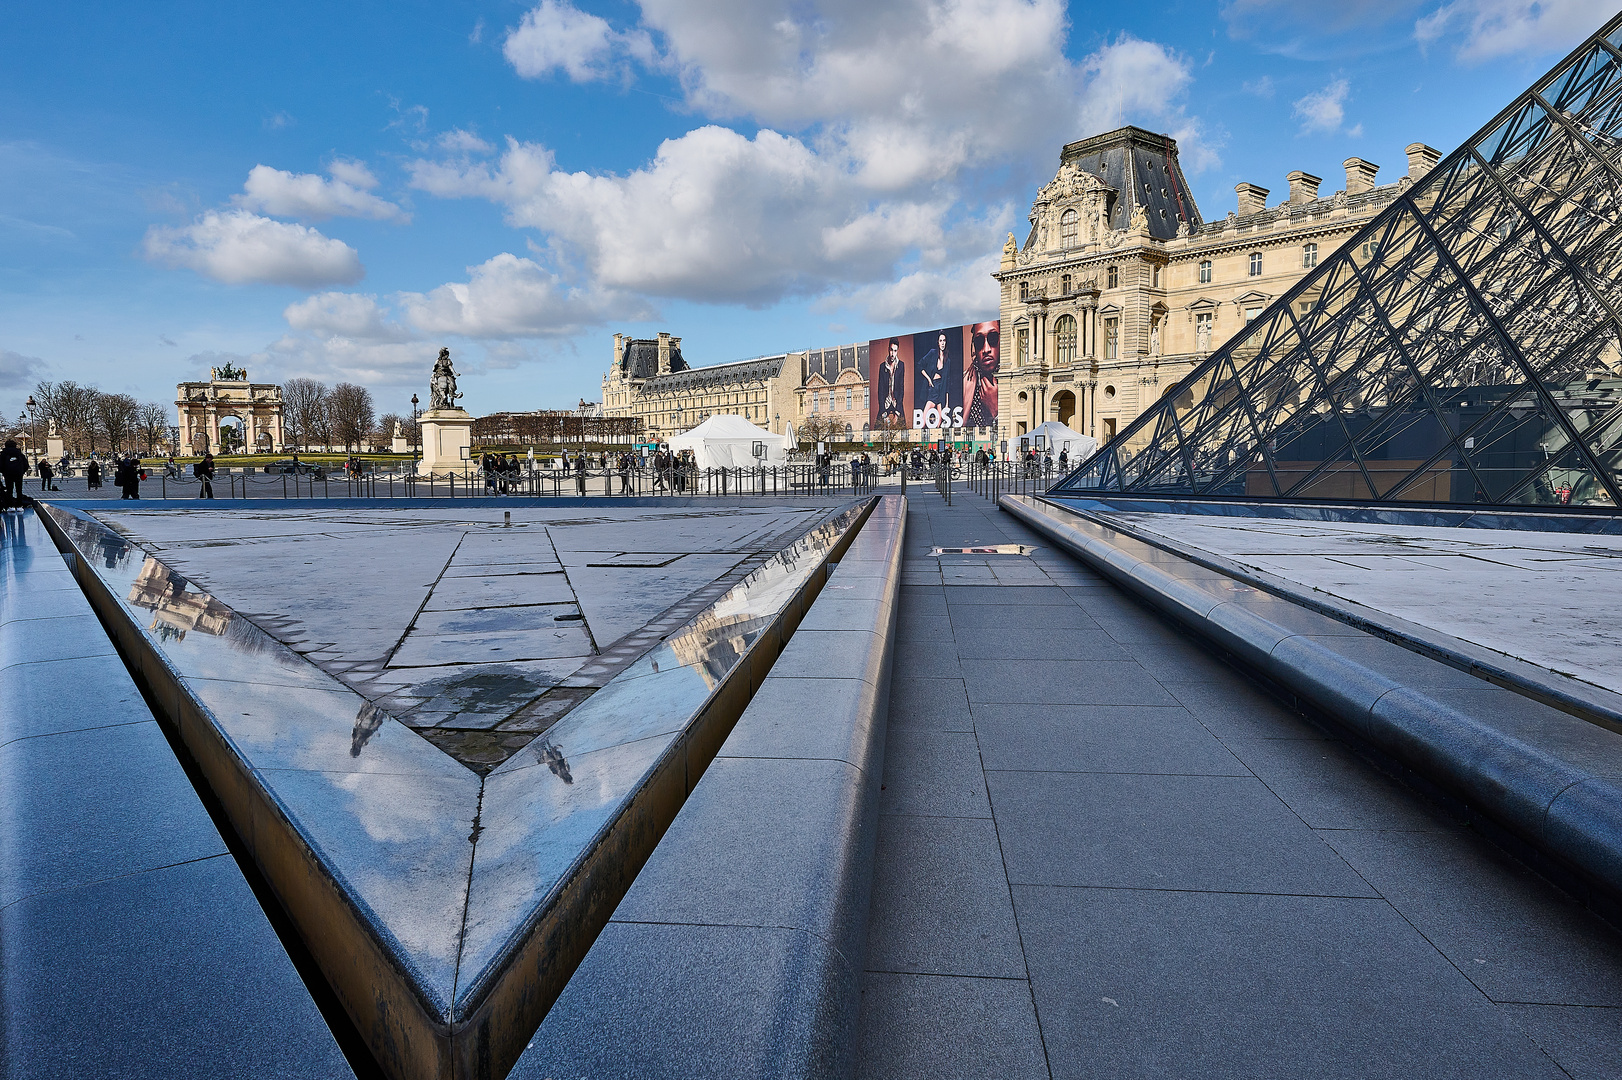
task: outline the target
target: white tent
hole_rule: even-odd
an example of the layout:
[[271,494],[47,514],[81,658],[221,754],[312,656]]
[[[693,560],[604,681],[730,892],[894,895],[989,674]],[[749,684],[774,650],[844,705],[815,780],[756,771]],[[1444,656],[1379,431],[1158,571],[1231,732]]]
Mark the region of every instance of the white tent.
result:
[[1044,449],[1050,450],[1056,460],[1061,451],[1068,451],[1068,462],[1073,465],[1079,464],[1099,448],[1098,439],[1075,431],[1060,421],[1048,421],[1038,426],[1028,434],[1020,437],[1032,449],[1037,448],[1037,436],[1042,436]]
[[[787,458],[788,445],[784,437],[757,426],[734,414],[713,415],[699,425],[679,435],[671,436],[667,441],[672,451],[692,450],[699,468],[729,468],[784,464]],[[764,453],[759,458],[754,454],[757,445]]]

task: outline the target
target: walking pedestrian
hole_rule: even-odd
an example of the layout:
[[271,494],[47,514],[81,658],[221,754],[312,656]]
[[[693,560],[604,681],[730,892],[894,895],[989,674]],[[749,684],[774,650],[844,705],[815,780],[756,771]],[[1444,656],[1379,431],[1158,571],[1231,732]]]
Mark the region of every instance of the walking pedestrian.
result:
[[626,450],[619,455],[618,464],[618,472],[620,480],[620,495],[632,495],[632,488],[630,474],[632,462],[631,454]]
[[53,481],[54,471],[49,459],[42,458],[39,462],[37,468],[40,479],[42,492],[48,490],[58,490]]
[[139,477],[133,459],[127,456],[119,460],[114,475],[114,481],[119,487],[121,491],[120,500],[138,499]]
[[102,485],[101,468],[98,460],[92,458],[87,464],[86,469],[87,487],[91,490],[99,490]]
[[199,499],[215,499],[212,484],[215,473],[215,465],[212,453],[205,453],[202,459],[193,466],[194,475],[200,482]]
[[587,470],[586,457],[583,453],[576,456],[574,463],[574,468],[577,492],[578,496],[584,496],[586,492]]
[[4,504],[6,508],[26,506],[27,501],[23,491],[23,480],[29,468],[27,459],[15,440],[8,438],[0,452],[0,475],[4,481]]

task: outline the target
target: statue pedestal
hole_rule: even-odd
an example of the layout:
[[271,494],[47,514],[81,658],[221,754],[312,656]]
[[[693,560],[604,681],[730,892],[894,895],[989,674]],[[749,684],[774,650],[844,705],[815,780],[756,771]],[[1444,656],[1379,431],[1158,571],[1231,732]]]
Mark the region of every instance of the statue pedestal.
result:
[[63,437],[55,435],[48,435],[46,441],[46,456],[53,462],[59,461],[65,451],[65,441]]
[[419,468],[420,475],[468,472],[471,466],[468,456],[471,445],[471,428],[475,418],[459,408],[424,411],[420,418],[422,458]]

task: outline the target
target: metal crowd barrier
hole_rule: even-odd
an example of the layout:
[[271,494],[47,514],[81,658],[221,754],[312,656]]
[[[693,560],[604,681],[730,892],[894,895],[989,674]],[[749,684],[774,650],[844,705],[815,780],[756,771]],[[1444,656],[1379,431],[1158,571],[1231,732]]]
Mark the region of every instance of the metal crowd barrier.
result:
[[[219,472],[212,481],[215,499],[322,499],[461,498],[509,495],[538,497],[791,496],[863,495],[872,492],[882,472],[876,465],[865,469],[846,463],[822,467],[807,463],[764,467],[670,469],[595,467],[579,470],[521,468],[513,471],[424,474],[369,473],[261,474],[249,472]],[[149,473],[141,488],[143,498],[196,499],[202,497],[202,480],[187,473],[176,476],[161,470]],[[108,498],[117,498],[117,486],[104,480]]]
[[1056,465],[1050,466],[1044,461],[1033,462],[1003,461],[982,465],[971,462],[967,467],[967,485],[977,494],[994,502],[1003,494],[1028,495],[1042,495],[1065,475]]

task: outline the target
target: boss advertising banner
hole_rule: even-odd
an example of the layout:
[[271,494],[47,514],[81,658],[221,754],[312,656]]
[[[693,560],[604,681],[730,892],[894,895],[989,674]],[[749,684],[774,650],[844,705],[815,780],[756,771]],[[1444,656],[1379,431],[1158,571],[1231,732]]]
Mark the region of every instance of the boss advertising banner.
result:
[[890,426],[919,429],[993,427],[998,413],[996,374],[1000,357],[1000,328],[997,320],[872,340],[869,345],[870,374],[870,424],[875,428]]

